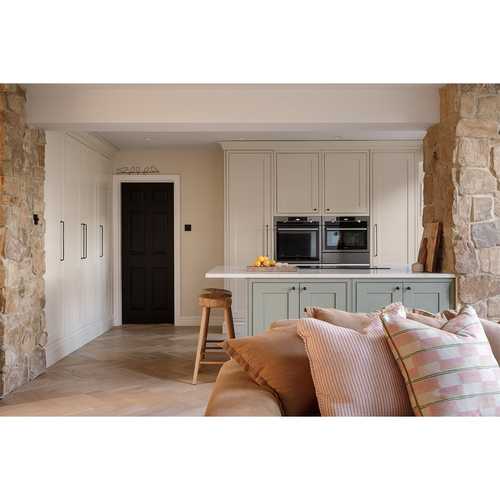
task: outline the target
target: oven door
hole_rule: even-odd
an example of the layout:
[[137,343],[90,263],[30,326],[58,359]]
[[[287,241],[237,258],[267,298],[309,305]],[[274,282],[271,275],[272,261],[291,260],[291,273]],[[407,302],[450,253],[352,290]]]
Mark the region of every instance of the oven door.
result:
[[276,260],[283,262],[296,262],[294,263],[305,262],[318,263],[320,260],[320,230],[319,226],[311,227],[289,226],[283,227],[278,225],[276,229]]
[[324,230],[324,235],[323,250],[326,252],[344,252],[348,251],[357,252],[368,251],[368,230],[364,227],[354,228],[325,225]]

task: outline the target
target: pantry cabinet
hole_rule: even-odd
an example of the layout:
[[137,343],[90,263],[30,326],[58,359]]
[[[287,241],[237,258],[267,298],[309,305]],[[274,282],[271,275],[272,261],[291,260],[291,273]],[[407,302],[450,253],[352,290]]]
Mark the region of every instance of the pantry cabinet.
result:
[[418,180],[418,170],[414,152],[377,151],[372,154],[371,177],[371,252],[373,265],[404,265],[413,263],[416,259],[416,251],[420,220],[417,206],[419,193]]
[[318,214],[320,210],[319,189],[319,153],[285,153],[276,153],[276,165],[275,169],[276,189],[276,214],[283,214],[300,215],[309,214]]
[[323,176],[321,184],[323,189],[323,214],[328,215],[367,215],[369,211],[369,165],[367,152],[326,152],[324,158]]
[[46,318],[48,335],[47,362],[49,366],[111,327],[111,257],[110,253],[111,205],[110,201],[112,172],[110,157],[98,149],[95,143],[86,141],[87,136],[54,132],[47,132],[45,193],[46,249]]
[[[273,255],[272,232],[271,177],[272,154],[267,152],[227,152],[225,160],[225,264],[231,266],[245,266],[254,261],[258,255]],[[231,287],[233,294],[233,316],[236,332],[241,331],[241,326],[246,324],[246,308],[247,296],[245,283],[237,280],[231,283]]]

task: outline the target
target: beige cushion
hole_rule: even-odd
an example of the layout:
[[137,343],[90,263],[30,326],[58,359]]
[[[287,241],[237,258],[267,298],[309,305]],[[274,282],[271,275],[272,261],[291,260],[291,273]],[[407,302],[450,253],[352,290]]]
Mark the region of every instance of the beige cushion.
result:
[[280,402],[272,392],[266,388],[256,384],[235,360],[230,360],[223,365],[219,373],[205,412],[205,416],[281,416]]
[[298,322],[298,333],[304,340],[310,363],[319,406],[322,416],[409,416],[413,413],[403,379],[385,338],[380,318],[374,317],[364,333],[334,325],[312,318],[305,318]]
[[378,315],[374,313],[352,313],[333,308],[326,308],[310,307],[305,309],[306,316],[330,323],[337,326],[354,330],[360,332],[369,326],[373,318]]
[[247,372],[254,382],[270,390],[279,399],[283,414],[288,416],[317,415],[319,412],[308,360],[303,343],[297,332],[296,327],[293,325],[288,327],[269,330],[263,334],[224,341],[225,351]]

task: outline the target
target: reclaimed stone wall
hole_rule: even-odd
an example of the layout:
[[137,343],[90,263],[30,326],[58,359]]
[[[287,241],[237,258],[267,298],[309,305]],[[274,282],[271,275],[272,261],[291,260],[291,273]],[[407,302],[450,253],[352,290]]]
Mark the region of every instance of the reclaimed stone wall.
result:
[[[25,93],[18,85],[0,84],[0,398],[42,373],[46,366],[44,346],[47,340],[44,315],[44,274],[45,270],[44,237],[45,226],[44,215],[44,151],[45,137],[43,131],[29,128],[25,121]],[[38,217],[38,225],[34,219],[35,213]]]
[[473,304],[481,317],[500,320],[500,84],[459,84],[442,87],[440,94],[440,122],[429,129],[424,141],[424,222],[441,222],[443,226],[443,241],[441,271],[454,273],[458,274],[458,298],[461,304]]

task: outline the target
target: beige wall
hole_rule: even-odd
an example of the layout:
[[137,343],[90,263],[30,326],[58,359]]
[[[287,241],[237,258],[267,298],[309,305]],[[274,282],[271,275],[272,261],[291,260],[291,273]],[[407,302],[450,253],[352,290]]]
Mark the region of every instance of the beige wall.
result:
[[[197,322],[199,315],[197,297],[201,289],[208,286],[223,286],[223,281],[205,279],[203,274],[213,266],[223,264],[224,258],[224,172],[223,152],[218,148],[185,147],[172,149],[118,151],[114,157],[114,168],[129,166],[156,166],[161,174],[177,174],[181,176],[181,303],[180,307],[181,323]],[[192,232],[184,232],[184,224],[192,224]]]

